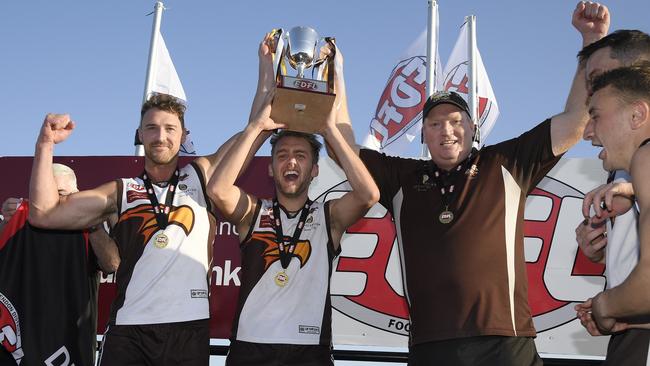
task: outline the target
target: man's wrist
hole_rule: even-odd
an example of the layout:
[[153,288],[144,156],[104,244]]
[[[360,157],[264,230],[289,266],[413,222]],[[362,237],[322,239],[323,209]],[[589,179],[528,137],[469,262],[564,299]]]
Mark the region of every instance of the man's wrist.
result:
[[53,151],[54,147],[54,143],[50,141],[46,142],[41,141],[37,141],[35,148],[35,149],[37,153],[42,152],[49,152]]
[[333,138],[337,132],[339,132],[337,127],[336,126],[331,124],[327,124],[324,129],[320,132],[321,136],[326,140]]
[[589,35],[583,36],[583,45],[582,43],[583,48],[603,38],[606,35],[602,35],[598,34],[600,35]]
[[252,119],[246,126],[243,132],[243,135],[252,135],[257,136],[263,132],[264,130],[259,124],[257,120],[258,119]]

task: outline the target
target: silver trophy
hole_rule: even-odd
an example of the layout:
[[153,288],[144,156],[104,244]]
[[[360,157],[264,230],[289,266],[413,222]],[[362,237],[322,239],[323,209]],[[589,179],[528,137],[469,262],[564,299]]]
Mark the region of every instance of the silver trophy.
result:
[[290,64],[297,72],[297,78],[304,78],[304,69],[311,67],[315,57],[316,49],[320,39],[316,31],[312,28],[299,26],[291,29],[286,36],[287,44],[286,48],[287,52],[286,56]]
[[[274,66],[277,84],[276,94],[273,102],[271,117],[279,123],[284,123],[288,129],[303,132],[313,133],[322,130],[335,99],[333,78],[335,49],[333,38],[321,38],[313,28],[299,26],[291,29],[287,32],[281,29],[276,29],[272,31],[271,35],[275,45],[274,56]],[[321,48],[327,45],[332,50],[325,55],[321,58]],[[291,76],[291,69],[295,70]]]

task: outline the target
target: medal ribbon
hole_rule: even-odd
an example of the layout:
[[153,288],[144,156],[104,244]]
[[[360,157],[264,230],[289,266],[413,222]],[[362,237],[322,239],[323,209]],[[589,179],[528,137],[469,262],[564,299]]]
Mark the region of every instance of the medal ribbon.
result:
[[276,239],[278,245],[280,262],[283,269],[287,269],[291,260],[292,254],[294,251],[306,221],[312,201],[308,199],[301,210],[300,217],[285,253],[285,243],[280,214],[280,205],[276,197],[273,201],[273,211],[275,223]]
[[473,155],[478,156],[477,151],[473,151],[469,156],[455,168],[448,172],[440,169],[434,164],[430,167],[431,173],[434,179],[436,187],[440,189],[443,205],[445,206],[444,211],[450,211],[449,206],[454,200],[459,191],[455,189],[457,184],[462,182],[463,176],[467,176],[470,174],[470,170],[475,168],[476,163],[472,164],[475,159],[473,159]]
[[179,170],[176,169],[169,182],[167,194],[166,195],[164,209],[161,209],[160,204],[155,193],[152,183],[146,173],[146,171],[142,173],[142,177],[148,197],[153,207],[158,228],[164,230],[168,225],[170,212],[179,178]]

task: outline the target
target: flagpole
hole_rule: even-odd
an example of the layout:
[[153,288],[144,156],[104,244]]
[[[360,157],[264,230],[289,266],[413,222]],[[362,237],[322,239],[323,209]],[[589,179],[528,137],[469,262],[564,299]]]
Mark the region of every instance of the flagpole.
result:
[[[153,80],[153,76],[156,70],[154,70],[155,60],[155,51],[157,48],[158,39],[157,34],[159,33],[162,14],[164,7],[163,3],[160,1],[156,1],[153,14],[154,14],[151,37],[145,84],[143,96],[143,105],[147,100],[152,88]],[[135,156],[144,156],[144,148],[142,144],[135,144]]]
[[474,123],[478,124],[478,114],[477,91],[477,76],[476,49],[477,51],[476,42],[476,16],[470,15],[465,18],[468,24],[468,47],[469,63],[468,67],[469,89],[468,95],[469,103],[469,108],[472,113],[471,118]]
[[[438,9],[438,5],[436,0],[428,0],[428,11],[427,34],[427,58],[426,63],[427,67],[426,72],[426,99],[436,91],[436,82],[438,75],[436,75],[436,64],[438,49],[439,24]],[[430,158],[429,150],[422,139],[421,154],[421,158]],[[424,124],[424,115],[422,119],[422,124]]]
[[437,75],[435,74],[438,49],[437,45],[438,41],[438,6],[436,0],[428,0],[428,15],[427,38],[427,64],[426,87],[426,95],[427,97],[433,94],[436,90],[435,82]]

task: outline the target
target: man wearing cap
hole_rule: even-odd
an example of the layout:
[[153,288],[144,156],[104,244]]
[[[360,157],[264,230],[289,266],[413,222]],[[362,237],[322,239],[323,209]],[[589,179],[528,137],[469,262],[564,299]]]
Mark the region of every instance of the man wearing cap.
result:
[[[477,128],[470,119],[470,110],[461,96],[452,92],[436,93],[427,100],[423,109],[423,138],[431,155],[430,161],[392,157],[362,148],[359,153],[380,188],[380,202],[393,216],[397,233],[411,323],[409,353],[409,365],[542,365],[533,341],[535,331],[527,298],[527,281],[523,241],[525,197],[557,162],[562,154],[579,141],[587,119],[584,65],[579,66],[563,113],[548,119],[516,138],[477,150],[472,147]],[[596,3],[580,3],[573,14],[573,21],[590,30],[583,34],[583,47],[607,34],[609,20],[607,9]],[[349,126],[342,125],[342,131],[349,131]]]

